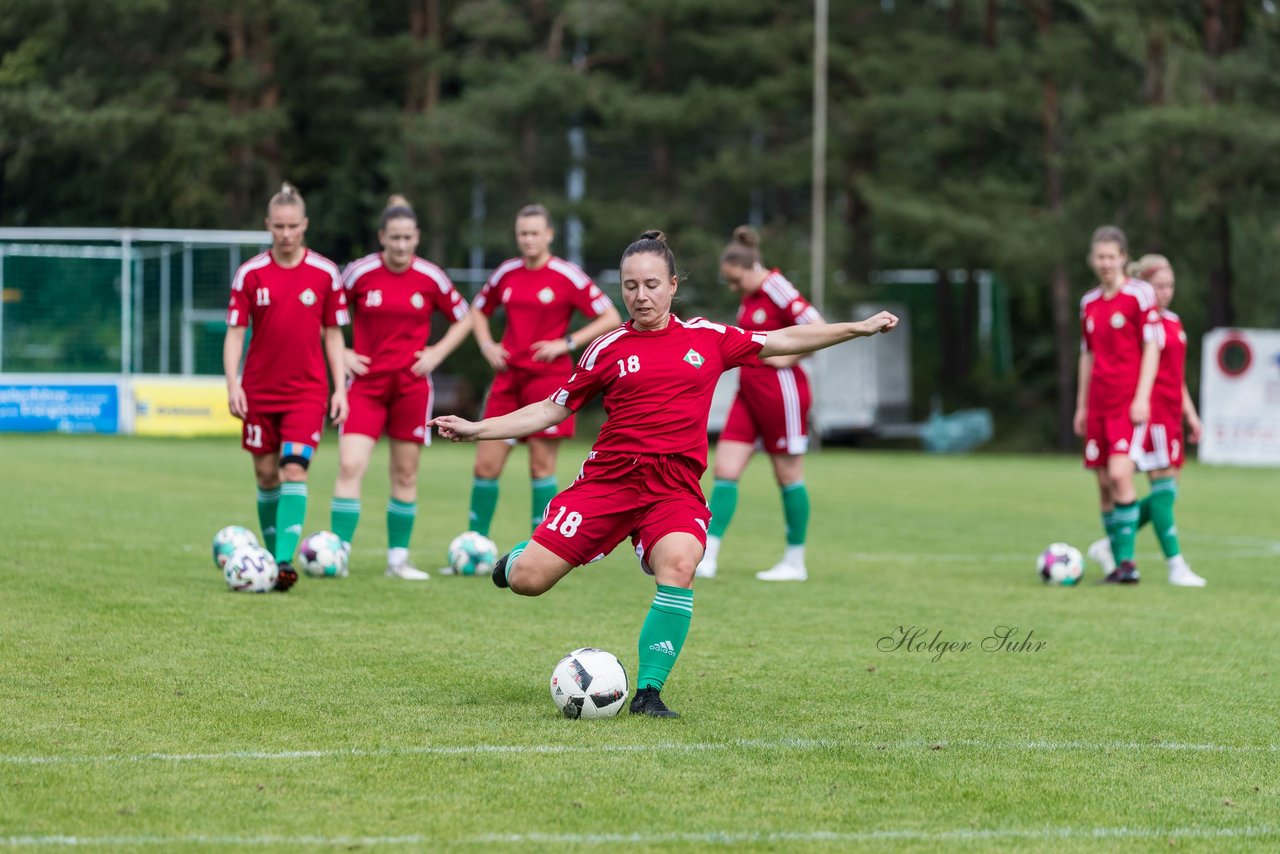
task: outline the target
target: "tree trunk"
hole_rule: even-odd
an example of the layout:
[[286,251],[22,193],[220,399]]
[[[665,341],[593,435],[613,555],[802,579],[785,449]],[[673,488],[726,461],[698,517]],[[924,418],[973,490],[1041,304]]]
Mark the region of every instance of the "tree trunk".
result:
[[[430,119],[437,111],[440,101],[441,77],[438,68],[439,49],[443,42],[440,0],[412,0],[409,10],[409,33],[413,44],[411,60],[408,64],[404,110],[409,128],[414,126],[413,117],[420,116]],[[392,188],[395,192],[403,192],[411,197],[418,191],[425,193],[425,221],[422,228],[427,237],[426,253],[434,261],[444,265],[447,235],[445,224],[447,213],[444,188],[440,178],[445,169],[446,157],[440,145],[431,138],[418,142],[411,129],[404,140],[406,168],[405,182],[408,186]],[[424,162],[427,174],[424,181],[415,180]],[[431,57],[426,63],[421,59],[425,52]]]
[[[1226,199],[1226,188],[1217,188],[1207,216],[1210,231],[1216,243],[1216,258],[1209,271],[1208,322],[1210,328],[1234,325],[1235,315],[1232,294],[1233,277],[1232,264],[1230,211]],[[1203,32],[1206,52],[1211,60],[1204,89],[1205,102],[1212,110],[1226,96],[1220,87],[1217,77],[1221,57],[1239,44],[1243,17],[1239,0],[1201,0],[1204,13]],[[1210,162],[1229,156],[1221,143],[1210,143],[1208,157]]]

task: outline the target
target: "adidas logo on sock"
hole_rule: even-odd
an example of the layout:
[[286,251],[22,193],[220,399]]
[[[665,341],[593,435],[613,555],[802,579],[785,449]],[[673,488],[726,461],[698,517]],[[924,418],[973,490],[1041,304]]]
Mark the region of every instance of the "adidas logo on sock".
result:
[[295,524],[288,527],[285,532],[289,534],[296,534],[300,535],[302,531],[302,527],[301,524]]
[[670,641],[662,641],[651,645],[650,645],[649,649],[653,651],[661,652],[669,655],[675,658],[676,654],[674,646]]

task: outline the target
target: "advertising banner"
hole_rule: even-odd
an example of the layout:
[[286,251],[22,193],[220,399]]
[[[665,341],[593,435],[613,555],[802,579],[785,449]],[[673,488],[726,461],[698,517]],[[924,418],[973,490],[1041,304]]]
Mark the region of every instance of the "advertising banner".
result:
[[115,382],[69,380],[64,376],[53,376],[43,381],[12,381],[0,375],[0,432],[118,433],[120,428],[120,384]]
[[229,414],[225,382],[219,378],[157,376],[135,378],[132,383],[133,397],[133,431],[135,435],[182,437],[213,435],[239,435],[242,423]]
[[1198,456],[1203,462],[1257,466],[1280,466],[1280,330],[1218,329],[1204,335],[1202,358],[1201,413],[1204,428]]

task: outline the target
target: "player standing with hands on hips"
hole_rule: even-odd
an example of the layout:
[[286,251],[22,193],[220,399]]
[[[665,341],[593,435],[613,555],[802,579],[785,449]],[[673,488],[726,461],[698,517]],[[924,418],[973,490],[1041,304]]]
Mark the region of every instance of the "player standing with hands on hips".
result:
[[[496,373],[481,417],[489,418],[510,413],[555,391],[572,370],[571,354],[622,322],[618,310],[579,267],[550,253],[554,232],[548,210],[539,204],[526,205],[516,214],[515,235],[521,256],[501,263],[472,303],[475,336],[481,351]],[[527,437],[531,483],[531,529],[539,524],[548,502],[557,491],[555,475],[559,441],[574,436],[573,417]],[[499,494],[499,478],[514,443],[481,440],[477,445],[468,528],[488,537]],[[500,308],[505,309],[505,329],[499,342],[494,340],[487,320]],[[582,328],[571,333],[569,325],[575,310],[591,320]]]
[[1103,579],[1109,583],[1138,584],[1139,576],[1134,559],[1134,543],[1139,513],[1134,482],[1136,461],[1140,459],[1151,414],[1151,394],[1160,358],[1160,337],[1163,329],[1151,285],[1127,276],[1125,266],[1128,259],[1127,238],[1119,228],[1104,225],[1092,234],[1089,262],[1100,282],[1080,300],[1082,336],[1074,432],[1085,439],[1084,465],[1096,472],[1103,525],[1118,566]]
[[685,642],[692,615],[694,573],[704,551],[709,512],[699,485],[707,460],[706,420],[720,373],[758,357],[812,352],[855,338],[892,330],[898,319],[885,311],[861,322],[797,326],[765,332],[751,332],[697,318],[685,322],[670,312],[679,284],[675,260],[661,232],[649,231],[625,249],[621,262],[622,295],[631,321],[587,346],[573,374],[550,397],[503,416],[474,423],[449,415],[433,420],[443,437],[458,441],[501,439],[532,434],[564,420],[596,394],[602,394],[607,419],[575,482],[551,500],[545,517],[532,536],[498,561],[493,576],[494,584],[531,597],[547,592],[572,569],[604,557],[629,535],[644,570],[655,577],[656,593],[640,632],[637,691],[630,704],[630,713],[674,718],[659,694]]
[[[1167,562],[1169,582],[1175,586],[1202,587],[1207,582],[1192,570],[1181,552],[1174,510],[1178,489],[1178,476],[1183,465],[1186,442],[1199,443],[1202,426],[1185,380],[1186,336],[1179,316],[1169,309],[1175,291],[1175,276],[1168,258],[1150,253],[1129,266],[1128,275],[1149,283],[1153,288],[1162,326],[1160,362],[1152,392],[1152,414],[1143,449],[1143,461],[1151,482],[1151,492],[1138,502],[1137,530],[1151,522]],[[1108,574],[1116,568],[1109,539],[1104,537],[1089,546],[1088,553]],[[1184,438],[1183,426],[1184,416],[1190,431]]]
[[[259,518],[265,544],[280,566],[276,589],[284,592],[298,580],[291,564],[306,515],[308,468],[321,438],[326,410],[333,423],[340,426],[349,414],[343,375],[344,338],[341,327],[349,323],[347,304],[336,264],[305,247],[304,238],[308,223],[304,201],[294,186],[286,183],[270,200],[265,223],[272,236],[272,248],[241,265],[232,281],[223,358],[230,413],[243,421],[242,446],[253,455]],[[239,369],[249,326],[254,330],[241,377]]]
[[[782,499],[787,543],[782,560],[769,570],[755,573],[758,579],[768,581],[803,581],[807,579],[804,552],[810,504],[804,480],[803,456],[808,448],[807,422],[811,398],[807,375],[799,364],[801,355],[786,355],[754,360],[740,368],[738,389],[715,449],[714,488],[709,502],[712,515],[704,558],[696,570],[699,577],[715,577],[721,540],[736,510],[739,480],[758,444],[770,457]],[[720,257],[720,276],[742,298],[736,324],[749,331],[767,331],[798,325],[824,322],[822,317],[778,270],[764,268],[759,249],[759,236],[748,226],[739,226]]]
[[[361,511],[361,485],[378,438],[385,432],[389,436],[391,493],[386,512],[388,551],[386,575],[408,580],[426,580],[430,575],[409,564],[409,546],[417,510],[417,478],[422,446],[430,444],[433,397],[432,373],[471,331],[469,307],[441,268],[415,255],[421,237],[416,215],[403,196],[391,196],[383,213],[378,235],[383,250],[351,263],[342,274],[353,315],[353,348],[345,351],[350,413],[339,438],[339,468],[331,506],[331,526],[349,552]],[[435,345],[428,345],[433,314],[438,311],[450,321],[449,328]]]

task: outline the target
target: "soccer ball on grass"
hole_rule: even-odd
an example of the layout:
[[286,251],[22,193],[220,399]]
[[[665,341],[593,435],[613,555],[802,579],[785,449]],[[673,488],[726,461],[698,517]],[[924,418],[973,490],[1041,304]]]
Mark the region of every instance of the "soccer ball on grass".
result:
[[1045,583],[1063,586],[1076,586],[1083,576],[1083,558],[1077,549],[1065,543],[1052,543],[1037,557],[1037,571],[1039,576]]
[[628,682],[625,670],[616,657],[606,651],[594,648],[581,648],[568,653],[554,668],[550,681],[550,690],[553,701],[564,716],[573,719],[610,717],[617,714],[625,702],[628,691]]
[[258,545],[243,545],[235,550],[228,559],[223,569],[225,579],[229,588],[233,591],[240,592],[264,593],[273,590],[278,576],[278,567],[272,555]]
[[242,545],[259,545],[259,541],[252,531],[244,527],[236,525],[231,525],[223,528],[215,534],[212,544],[212,554],[215,565],[219,570],[223,569],[234,551]]
[[308,575],[314,577],[346,577],[349,571],[348,556],[340,538],[334,532],[320,531],[309,535],[299,546],[297,561],[302,570]]
[[447,574],[451,574],[467,576],[491,574],[499,555],[495,543],[488,538],[474,531],[468,531],[455,537],[448,546],[447,559]]

